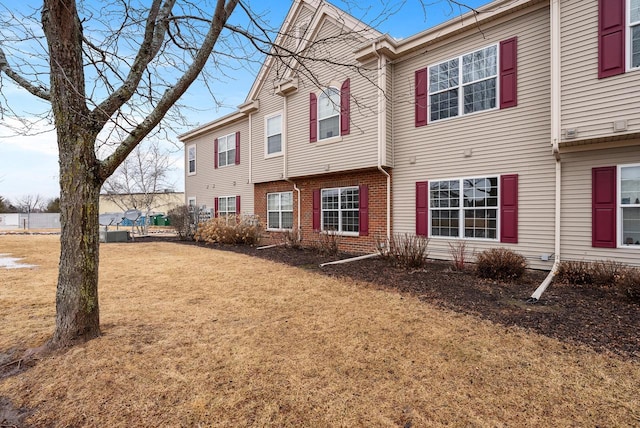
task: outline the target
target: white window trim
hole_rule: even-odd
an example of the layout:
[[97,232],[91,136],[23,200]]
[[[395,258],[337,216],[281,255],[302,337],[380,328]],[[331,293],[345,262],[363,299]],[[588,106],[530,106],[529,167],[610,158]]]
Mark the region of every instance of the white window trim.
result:
[[[622,169],[630,167],[640,167],[640,163],[633,164],[625,164],[617,165],[616,178],[616,245],[617,248],[627,249],[640,250],[640,245],[628,245],[623,242],[622,207],[623,209],[621,197],[622,191],[622,186],[621,182],[622,178]],[[636,204],[630,204],[625,207],[636,207]]]
[[216,213],[218,217],[221,217],[220,210],[220,200],[222,199],[226,199],[228,204],[228,199],[230,198],[234,198],[233,211],[234,212],[231,212],[227,209],[224,213],[228,215],[229,214],[237,215],[241,214],[236,212],[236,208],[237,204],[235,199],[237,195],[229,195],[225,196],[218,196],[218,212]]
[[[471,176],[447,178],[441,178],[428,180],[428,192],[427,196],[428,206],[428,237],[438,240],[468,240],[480,242],[501,242],[500,230],[501,220],[500,216],[501,198],[501,174],[480,174]],[[470,179],[487,178],[491,178],[496,176],[498,189],[496,212],[496,238],[488,238],[464,237],[464,217],[463,215],[465,208],[462,204],[457,209],[459,212],[459,230],[458,236],[448,236],[432,235],[432,223],[431,192],[431,183],[441,181],[458,181],[461,183],[465,180]]]
[[[462,54],[456,57],[450,57],[427,66],[427,82],[430,82],[430,68],[440,64],[457,58],[459,62],[458,72],[459,76],[458,93],[459,97],[458,108],[458,115],[456,116],[435,120],[431,120],[431,94],[427,91],[427,113],[428,123],[431,124],[439,123],[457,119],[463,117],[467,117],[494,111],[500,109],[500,43],[495,43],[475,49],[471,51]],[[477,51],[491,47],[496,45],[496,107],[464,114],[464,94],[462,88],[472,83],[462,84],[462,58],[465,56]]]
[[636,67],[632,67],[632,33],[631,29],[636,26],[640,26],[640,21],[631,22],[631,0],[626,0],[625,19],[625,52],[626,68],[626,72],[640,70],[640,65]]
[[[336,142],[337,141],[342,140],[340,121],[341,117],[342,96],[342,92],[340,88],[341,85],[333,82],[326,86],[324,90],[320,91],[317,97],[316,113],[317,119],[317,142],[322,143]],[[325,89],[335,89],[338,94],[338,106],[337,104],[338,111],[337,115],[338,119],[338,135],[333,136],[325,138],[321,138],[320,129],[320,105],[321,97],[326,94]],[[330,116],[328,117],[321,120],[324,120],[331,118],[336,116]]]
[[[280,232],[285,231],[290,231],[294,228],[292,224],[292,228],[272,228],[268,227],[269,225],[269,212],[277,212],[281,214],[284,212],[290,212],[288,211],[283,211],[281,208],[277,211],[269,211],[268,201],[269,195],[275,194],[280,195],[284,193],[288,193],[291,194],[292,202],[292,208],[291,212],[293,218],[293,192],[289,191],[284,191],[282,192],[273,192],[267,193],[266,198],[267,207],[266,205],[267,218],[266,221],[267,226],[265,230],[270,231]],[[282,217],[280,214],[280,226],[282,223]],[[281,195],[280,197],[280,208],[281,206]]]
[[[225,165],[221,165],[219,156],[222,152],[220,150],[220,139],[225,138],[225,141],[227,144],[230,137],[234,143],[234,149],[235,151],[236,139],[236,134],[234,131],[233,133],[225,135],[218,137],[218,153],[215,155],[218,156],[218,168],[222,168],[235,165],[235,155],[234,153],[234,158],[232,162],[229,163],[229,161],[227,158],[227,162]],[[231,150],[225,150],[225,154],[226,153]],[[228,154],[227,157],[228,159]]]
[[[196,175],[197,171],[197,146],[196,144],[192,144],[187,146],[187,151],[186,155],[187,161],[186,169],[187,171],[187,175],[190,176]],[[190,165],[189,152],[191,148],[193,148],[194,154],[194,170],[192,173],[190,170]]]
[[[325,211],[322,207],[322,192],[326,190],[337,190],[339,191],[349,189],[354,189],[358,190],[358,209],[357,211],[359,216],[360,210],[360,197],[359,186],[345,186],[343,187],[339,187],[321,188],[320,193],[320,227],[321,233],[328,234],[334,234],[338,236],[351,236],[356,237],[360,236],[360,231],[356,232],[350,231],[345,231],[325,230],[324,223],[324,219],[323,212]],[[339,225],[343,222],[340,215],[338,217],[339,221]],[[342,209],[338,208],[338,212],[341,213]],[[329,211],[335,211],[334,209]]]
[[[196,207],[197,206],[196,204],[197,202],[196,197],[188,197],[187,202],[187,206],[192,206]],[[192,201],[193,203],[193,204],[191,203]]]
[[[264,140],[264,155],[265,159],[270,158],[283,156],[285,142],[284,127],[284,116],[282,111],[279,111],[264,117],[264,131],[265,135]],[[277,116],[280,116],[281,120],[281,150],[278,152],[268,153],[268,125],[268,120]]]

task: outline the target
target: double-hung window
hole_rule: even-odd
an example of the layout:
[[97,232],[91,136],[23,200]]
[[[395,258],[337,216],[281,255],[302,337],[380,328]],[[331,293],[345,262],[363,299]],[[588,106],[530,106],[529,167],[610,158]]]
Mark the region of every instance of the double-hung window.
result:
[[640,67],[640,0],[627,0],[629,8],[628,17],[628,30],[630,58],[629,59],[630,68],[635,68]]
[[276,114],[265,119],[266,123],[265,130],[266,128],[266,155],[268,156],[282,153],[282,114]]
[[486,177],[433,181],[429,181],[430,232],[431,236],[447,237],[498,239],[498,177],[493,177]]
[[497,45],[493,45],[441,63],[428,67],[429,78],[429,115],[430,121],[434,121],[485,110],[496,108],[497,104],[497,85],[498,63]]
[[321,194],[322,228],[323,231],[350,232],[359,233],[359,187],[346,187],[344,188],[338,188],[322,189]]
[[191,145],[187,147],[188,157],[188,175],[192,175],[196,174],[196,147],[195,145]]
[[621,245],[627,245],[640,246],[640,165],[619,166],[619,212],[621,227]]
[[271,193],[267,194],[267,229],[293,229],[293,199],[292,192],[281,192],[279,193]]
[[340,107],[341,103],[340,90],[334,87],[328,87],[322,91],[318,99],[318,130],[319,140],[335,137],[340,135]]
[[229,196],[227,197],[218,197],[218,216],[223,217],[232,216],[236,214],[236,196]]
[[236,133],[222,137],[218,138],[218,166],[222,167],[223,166],[231,165],[235,164],[236,152]]

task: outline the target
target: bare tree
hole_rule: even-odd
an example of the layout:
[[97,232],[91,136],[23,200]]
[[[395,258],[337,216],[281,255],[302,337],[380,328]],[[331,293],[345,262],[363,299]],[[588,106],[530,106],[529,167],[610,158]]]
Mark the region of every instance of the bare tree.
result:
[[38,211],[42,210],[46,203],[46,201],[38,194],[30,194],[19,197],[16,201],[17,206],[20,211],[26,213],[38,212]]
[[153,208],[163,196],[160,192],[173,186],[168,181],[168,174],[172,168],[168,152],[163,150],[158,141],[154,140],[153,142],[139,144],[123,162],[111,177],[106,180],[103,186],[103,197],[117,205],[123,211],[134,209],[145,213],[145,221],[141,232],[146,233],[149,222],[149,218]]

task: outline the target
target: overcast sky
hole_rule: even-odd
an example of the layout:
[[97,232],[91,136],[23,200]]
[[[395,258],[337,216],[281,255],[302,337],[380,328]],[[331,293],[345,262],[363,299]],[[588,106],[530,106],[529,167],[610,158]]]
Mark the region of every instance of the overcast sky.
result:
[[[38,194],[45,198],[51,198],[59,195],[57,149],[54,131],[42,127],[42,132],[32,136],[11,136],[7,128],[1,125],[9,124],[7,117],[0,117],[0,159],[0,195],[14,202],[23,195]],[[352,15],[366,22],[374,21],[378,30],[397,38],[406,38],[467,11],[452,5],[446,1],[424,0],[426,16],[419,0],[401,0],[396,3],[377,0],[359,0],[350,2],[332,1],[335,5],[349,11]],[[206,123],[231,112],[243,102],[253,82],[257,69],[252,72],[240,72],[234,76],[235,80],[222,82],[213,90],[226,107],[218,108],[209,98],[209,93],[195,82],[183,99],[187,104],[201,106],[202,112],[190,113],[191,120],[200,124]],[[12,107],[26,116],[35,111],[42,111],[45,105],[37,98],[12,84],[6,76],[2,76],[0,83],[1,104],[8,100]],[[247,3],[256,10],[264,11],[269,22],[276,27],[280,25],[292,3],[287,0],[272,0],[268,2],[253,0]],[[166,147],[174,150],[172,158],[174,164],[171,179],[177,191],[184,191],[183,153],[173,145],[178,141],[176,137],[172,144],[165,142]],[[26,0],[19,3],[14,0],[0,0],[0,15],[16,8],[40,7],[41,2]],[[382,21],[376,20],[383,5],[395,12]],[[468,0],[463,3],[474,8],[489,2],[485,0]],[[183,128],[179,133],[186,132]]]

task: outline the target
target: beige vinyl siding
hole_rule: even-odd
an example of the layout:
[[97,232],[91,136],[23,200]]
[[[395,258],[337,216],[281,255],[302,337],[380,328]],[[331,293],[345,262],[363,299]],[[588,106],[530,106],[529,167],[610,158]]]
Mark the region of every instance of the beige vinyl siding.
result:
[[394,68],[392,64],[388,64],[386,69],[387,77],[387,85],[385,95],[387,99],[386,107],[386,133],[385,137],[386,145],[386,161],[383,166],[394,167],[393,126],[393,107],[394,106],[393,99],[394,99],[393,92],[394,72]]
[[577,128],[577,139],[585,139],[598,138],[622,134],[613,132],[613,122],[619,120],[628,120],[628,130],[621,133],[640,132],[640,104],[637,97],[640,92],[640,70],[628,72],[622,75],[598,79],[598,1],[567,0],[560,3],[561,8],[561,127],[564,131],[568,128]]
[[563,194],[562,203],[561,240],[562,244],[561,255],[562,260],[604,260],[611,259],[627,264],[640,265],[640,248],[592,248],[592,168],[597,167],[622,165],[640,163],[640,150],[637,145],[640,144],[640,140],[636,140],[636,147],[627,147],[575,153],[570,153],[563,155],[562,190]]
[[[283,112],[283,124],[286,119],[284,112],[284,101],[283,97],[275,94],[275,84],[278,80],[278,71],[273,67],[268,74],[266,79],[259,93],[260,107],[258,111],[252,114],[252,179],[254,183],[259,183],[279,180],[283,178],[284,165],[282,156],[278,156],[265,158],[265,144],[266,140],[265,127],[265,117],[278,112]],[[282,145],[286,144],[283,126],[283,134]]]
[[[195,197],[198,206],[205,206],[209,209],[214,208],[214,197],[241,195],[241,213],[254,214],[253,185],[248,183],[249,179],[249,132],[248,119],[244,119],[235,123],[213,131],[185,142],[185,149],[192,144],[196,144],[196,175],[185,176],[185,198]],[[240,164],[227,166],[214,169],[214,139],[231,134],[240,131]]]
[[[351,107],[350,134],[344,137],[311,143],[309,139],[309,101],[310,91],[319,95],[321,88],[302,76],[297,93],[288,97],[288,133],[287,137],[288,149],[288,177],[295,177],[364,168],[376,166],[378,157],[377,146],[377,90],[375,84],[377,78],[376,61],[365,65],[365,72],[372,81],[367,80],[354,70],[320,61],[307,64],[322,87],[326,87],[331,84],[339,88],[343,81],[350,77]],[[352,58],[354,50],[364,42],[352,34],[345,39],[341,34],[339,27],[328,19],[323,22],[316,37],[330,39],[336,37],[339,43],[325,45],[319,44],[311,54],[319,58],[334,59],[345,63],[345,58]]]
[[[554,201],[555,167],[550,148],[549,9],[545,7],[496,26],[470,30],[467,36],[448,44],[425,50],[426,53],[395,64],[394,111],[394,156],[395,166],[393,174],[393,230],[397,233],[415,233],[415,182],[508,174],[519,174],[519,244],[504,244],[496,240],[467,240],[471,250],[481,250],[493,247],[509,247],[524,255],[532,267],[549,269],[552,263],[539,260],[542,254],[552,254],[554,250]],[[518,107],[491,110],[432,123],[417,129],[414,125],[414,71],[492,44],[514,36],[518,36]],[[448,244],[456,239],[432,238],[429,245],[431,257],[450,258]],[[465,156],[465,151],[470,151],[472,156]]]

